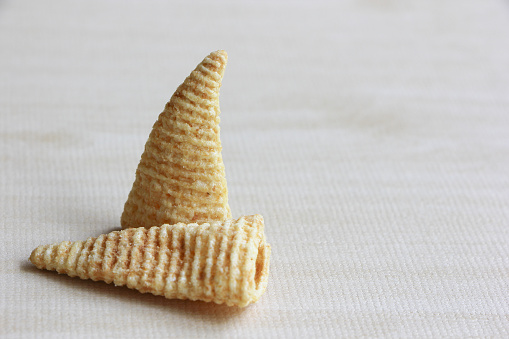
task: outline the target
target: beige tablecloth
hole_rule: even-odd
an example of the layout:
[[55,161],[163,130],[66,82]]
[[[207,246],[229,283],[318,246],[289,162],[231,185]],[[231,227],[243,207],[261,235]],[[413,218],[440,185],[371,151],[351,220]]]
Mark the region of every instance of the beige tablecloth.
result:
[[[509,337],[509,4],[502,0],[470,1],[248,1],[154,2],[130,1],[6,1],[0,1],[0,334],[5,338],[201,337],[486,337]],[[267,237],[273,248],[269,287],[259,302],[243,310],[205,303],[166,299],[99,282],[85,281],[35,269],[27,260],[33,248],[41,244],[84,239],[119,228],[119,219],[150,128],[172,93],[202,58],[216,49],[227,49],[229,60],[221,92],[221,133],[230,204],[234,216],[259,213],[265,217]]]

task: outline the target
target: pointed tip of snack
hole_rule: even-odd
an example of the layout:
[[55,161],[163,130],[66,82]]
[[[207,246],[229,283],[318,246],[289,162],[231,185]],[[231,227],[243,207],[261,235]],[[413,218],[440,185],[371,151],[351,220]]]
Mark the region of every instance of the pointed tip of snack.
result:
[[226,67],[228,56],[225,50],[218,50],[211,53],[206,57],[204,59],[200,65],[205,67],[213,71],[217,72],[220,76],[222,78],[224,71]]
[[31,263],[35,265],[35,261],[36,257],[35,255],[36,249],[34,249],[31,253],[30,257],[28,259]]
[[212,59],[217,60],[219,59],[225,63],[227,63],[226,62],[228,58],[227,52],[224,50],[216,50],[218,51],[211,52],[208,57]]
[[33,250],[29,258],[29,261],[34,265],[39,268],[41,268],[43,265],[43,254],[46,249],[49,246],[47,245],[42,245],[40,246],[39,246]]

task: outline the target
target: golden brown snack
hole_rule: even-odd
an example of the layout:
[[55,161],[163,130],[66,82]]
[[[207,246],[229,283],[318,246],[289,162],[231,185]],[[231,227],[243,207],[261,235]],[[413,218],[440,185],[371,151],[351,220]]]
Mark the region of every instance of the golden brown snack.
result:
[[265,290],[268,278],[270,247],[265,241],[263,217],[258,214],[220,223],[162,225],[161,227],[126,229],[82,241],[39,246],[31,254],[30,261],[40,269],[55,270],[59,273],[97,281],[113,282],[117,286],[126,286],[144,293],[150,293],[168,298],[199,300],[243,307],[258,300]]
[[177,89],[154,125],[146,145],[136,172],[136,177],[131,191],[125,204],[121,222],[122,228],[156,226],[164,224],[187,223],[201,223],[231,219],[224,165],[222,160],[219,121],[219,91],[227,60],[226,51],[216,51],[206,57]]

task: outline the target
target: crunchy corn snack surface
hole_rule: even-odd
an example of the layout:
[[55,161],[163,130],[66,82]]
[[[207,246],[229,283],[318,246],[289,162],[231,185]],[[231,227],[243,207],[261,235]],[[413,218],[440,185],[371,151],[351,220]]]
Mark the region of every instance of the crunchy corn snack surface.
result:
[[40,269],[54,270],[59,273],[84,279],[100,280],[120,286],[126,286],[144,293],[150,293],[168,298],[199,300],[243,307],[258,300],[265,290],[268,278],[270,247],[265,240],[263,219],[259,214],[222,222],[207,223],[200,225],[182,223],[149,228],[134,228],[118,231],[81,241],[39,246],[31,254],[30,261]]
[[136,172],[136,177],[121,216],[121,224],[123,228],[147,227],[179,223],[201,223],[231,219],[224,165],[222,160],[219,121],[219,91],[227,60],[226,51],[216,51],[206,57],[177,89],[154,125],[146,145]]

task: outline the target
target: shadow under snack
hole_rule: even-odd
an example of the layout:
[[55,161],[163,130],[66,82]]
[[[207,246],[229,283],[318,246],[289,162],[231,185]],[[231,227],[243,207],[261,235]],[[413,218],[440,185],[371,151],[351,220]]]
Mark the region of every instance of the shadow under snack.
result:
[[161,296],[156,296],[149,293],[141,293],[138,291],[130,289],[125,286],[118,287],[101,281],[83,280],[77,277],[70,277],[64,274],[59,274],[54,271],[40,270],[27,261],[23,261],[20,265],[21,271],[30,274],[35,274],[48,280],[53,280],[58,283],[68,287],[85,289],[90,293],[103,295],[106,297],[118,299],[125,303],[132,305],[137,304],[144,304],[159,310],[163,310],[192,318],[199,318],[200,320],[218,324],[231,321],[242,314],[247,309],[234,306],[221,305],[211,302],[171,299],[167,299]]

